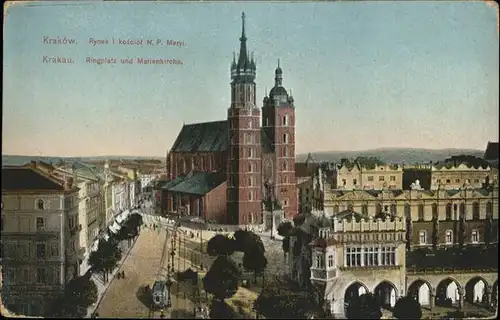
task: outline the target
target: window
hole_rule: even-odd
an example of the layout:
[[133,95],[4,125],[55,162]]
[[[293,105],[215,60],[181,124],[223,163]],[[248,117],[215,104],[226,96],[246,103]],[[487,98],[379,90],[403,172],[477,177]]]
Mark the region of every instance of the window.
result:
[[44,231],[45,229],[45,218],[41,217],[37,217],[36,220],[36,230],[39,231]]
[[342,179],[343,186],[347,185],[346,184],[346,179]]
[[248,166],[248,172],[253,172],[252,168],[253,169],[252,163],[249,163]]
[[30,281],[29,276],[29,269],[27,268],[23,268],[22,271],[22,283],[27,284],[29,284]]
[[451,230],[446,230],[445,237],[445,243],[448,244],[453,244],[453,231]]
[[251,190],[248,195],[248,197],[249,201],[253,201],[253,193]]
[[432,206],[432,215],[433,219],[439,219],[438,212],[438,207],[436,203],[433,203]]
[[419,204],[418,209],[418,220],[420,221],[424,221],[424,206],[423,204]]
[[283,157],[289,157],[289,151],[288,147],[285,146],[283,149]]
[[437,183],[441,183],[441,179],[437,179],[437,181],[436,179]]
[[395,254],[396,252],[395,247],[382,247],[381,250],[381,265],[388,266],[392,266],[396,265],[395,258]]
[[379,181],[385,181],[385,177],[383,176],[379,176]]
[[493,207],[492,202],[488,201],[486,205],[486,213],[488,217],[492,216]]
[[346,248],[346,258],[345,265],[349,267],[356,267],[361,266],[361,262],[362,252],[361,248]]
[[45,259],[46,257],[46,245],[42,243],[38,243],[36,246],[36,255],[37,259]]
[[446,220],[451,220],[452,218],[452,207],[451,203],[448,203],[446,206]]
[[15,277],[16,273],[14,268],[8,268],[7,271],[5,279],[6,278],[5,280],[4,280],[7,284],[12,285],[16,283],[16,281]]
[[[373,266],[378,265],[378,248],[369,247],[365,247],[364,250],[364,265],[367,266]],[[375,249],[377,249],[377,252],[375,252]]]
[[289,137],[288,133],[284,133],[286,134],[283,134],[283,142],[284,144],[288,144],[289,142]]
[[283,126],[289,126],[288,115],[285,115],[283,118]]
[[248,186],[251,187],[253,186],[253,177],[249,177],[248,180]]
[[471,242],[474,243],[478,243],[479,241],[479,234],[478,230],[472,230],[471,237]]
[[460,179],[456,179],[455,182],[456,183],[460,183]]
[[328,258],[328,267],[331,268],[334,266],[334,262],[333,255],[329,255]]
[[283,203],[284,207],[287,207],[288,205],[288,199],[285,199]]
[[362,214],[364,215],[368,215],[368,206],[367,204],[363,204],[362,207]]
[[466,204],[462,203],[461,202],[460,207],[459,214],[461,218],[465,213],[465,205]]
[[59,255],[58,244],[56,243],[52,243],[51,246],[51,257],[58,257]]
[[249,120],[248,123],[248,128],[251,129],[252,129],[252,120]]
[[479,220],[480,218],[480,209],[479,204],[478,202],[474,202],[473,205],[473,220]]
[[316,257],[316,268],[324,268],[324,258],[322,254],[317,254]]
[[44,210],[44,201],[41,199],[40,198],[37,202],[37,209],[40,210]]
[[396,176],[390,176],[390,181],[396,181]]
[[446,179],[446,183],[450,183],[452,181],[450,179]]
[[47,280],[46,268],[37,268],[37,283],[41,284],[45,284]]
[[391,213],[392,215],[396,215],[397,211],[397,207],[396,204],[391,204]]
[[283,171],[288,171],[287,161],[284,161],[283,164]]
[[374,177],[372,176],[368,176],[368,181],[374,181]]
[[426,245],[427,243],[427,235],[426,230],[420,230],[419,233],[419,244],[422,245]]
[[404,207],[404,211],[406,219],[411,219],[411,207],[409,203],[405,203]]
[[357,179],[353,179],[353,185],[356,186],[357,184]]
[[248,148],[248,156],[249,158],[253,158],[254,157],[253,150],[252,148]]
[[250,144],[251,142],[251,137],[249,133],[245,133],[244,136],[244,143],[246,144]]

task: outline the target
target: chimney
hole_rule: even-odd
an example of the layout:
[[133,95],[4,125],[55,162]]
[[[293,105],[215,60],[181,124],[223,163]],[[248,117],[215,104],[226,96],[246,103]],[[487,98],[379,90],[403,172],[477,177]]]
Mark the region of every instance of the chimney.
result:
[[66,177],[64,187],[67,191],[68,190],[72,189],[73,185],[73,183],[74,179],[71,177]]

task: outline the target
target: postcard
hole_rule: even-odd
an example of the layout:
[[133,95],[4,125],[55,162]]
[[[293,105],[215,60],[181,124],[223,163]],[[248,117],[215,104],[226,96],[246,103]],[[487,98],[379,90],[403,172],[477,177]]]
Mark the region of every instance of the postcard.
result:
[[272,1],[11,1],[5,3],[2,108],[1,315],[21,317],[218,318],[338,318],[361,319],[478,318],[497,317],[498,297],[499,5],[491,1],[308,1],[300,2]]

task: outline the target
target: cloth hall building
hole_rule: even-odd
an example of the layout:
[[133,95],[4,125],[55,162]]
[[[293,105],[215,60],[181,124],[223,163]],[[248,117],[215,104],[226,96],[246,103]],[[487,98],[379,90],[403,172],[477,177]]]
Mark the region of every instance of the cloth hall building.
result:
[[172,147],[167,154],[167,164],[168,180],[161,187],[161,205],[163,213],[177,213],[183,215],[196,216],[206,221],[214,221],[227,224],[261,224],[263,219],[263,200],[271,196],[278,201],[284,212],[285,217],[292,218],[297,212],[297,193],[295,177],[295,108],[293,98],[282,85],[283,73],[279,65],[275,71],[275,83],[268,97],[266,93],[261,109],[257,107],[256,76],[256,65],[252,55],[247,50],[245,27],[245,16],[243,13],[239,57],[234,55],[230,70],[231,78],[231,103],[227,111],[227,120],[184,125]]

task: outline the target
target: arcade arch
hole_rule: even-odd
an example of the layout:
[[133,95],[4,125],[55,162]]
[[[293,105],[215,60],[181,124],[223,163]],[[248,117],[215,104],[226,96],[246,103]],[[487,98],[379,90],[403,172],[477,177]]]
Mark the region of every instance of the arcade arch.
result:
[[436,291],[436,305],[444,306],[450,302],[446,302],[450,300],[452,305],[459,303],[460,299],[460,292],[462,289],[460,283],[456,280],[452,278],[446,278],[441,280],[437,286]]
[[432,288],[430,284],[426,281],[421,279],[419,279],[415,281],[408,287],[408,295],[409,295],[419,302],[421,306],[430,306],[431,304],[432,294]]
[[472,303],[481,303],[487,299],[486,290],[488,284],[486,280],[479,276],[475,276],[477,277],[472,278],[466,283],[465,290],[465,298],[467,302]]
[[346,310],[348,306],[352,299],[356,298],[364,294],[369,292],[368,288],[362,283],[358,281],[356,281],[347,286],[347,287],[345,291],[344,298],[344,306]]
[[375,287],[374,292],[375,296],[379,299],[381,307],[387,309],[392,309],[395,305],[397,298],[397,290],[396,286],[392,283],[388,281],[384,280]]

